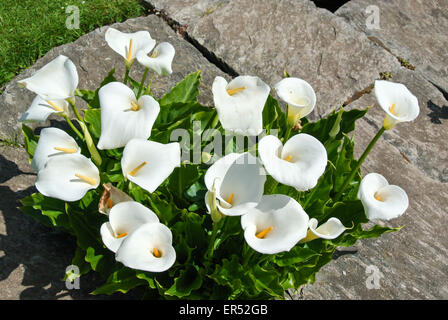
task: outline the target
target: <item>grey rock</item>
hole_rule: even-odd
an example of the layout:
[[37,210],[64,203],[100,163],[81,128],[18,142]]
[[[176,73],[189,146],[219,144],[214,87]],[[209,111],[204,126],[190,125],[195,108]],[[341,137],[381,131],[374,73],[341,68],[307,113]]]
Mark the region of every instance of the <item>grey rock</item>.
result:
[[[448,92],[448,54],[446,47],[448,40],[448,2],[444,0],[396,0],[392,1],[384,0],[352,0],[337,10],[336,14],[342,17],[356,29],[363,32],[373,40],[381,43],[396,56],[403,58],[415,66],[415,70],[420,72],[428,79]],[[373,11],[366,12],[367,7],[377,6],[379,15],[379,29],[372,28],[371,19],[374,15]]]
[[[38,60],[36,64],[19,75],[8,84],[0,98],[0,138],[10,140],[23,140],[20,134],[20,124],[17,120],[29,106],[35,95],[31,92],[17,86],[17,81],[28,77],[59,55],[66,55],[73,61],[77,68],[80,80],[78,88],[92,90],[96,89],[107,74],[112,68],[116,68],[115,75],[120,82],[123,78],[124,72],[123,58],[110,49],[104,39],[104,34],[108,27],[105,26],[83,36],[74,42],[54,48],[42,58]],[[176,54],[173,61],[173,74],[166,76],[155,76],[152,85],[152,92],[156,97],[160,97],[189,73],[201,70],[202,79],[201,91],[199,101],[208,105],[212,104],[211,91],[211,84],[215,76],[220,75],[225,76],[219,69],[205,59],[199,51],[172,30],[161,18],[154,15],[132,19],[111,26],[124,32],[134,32],[146,29],[157,42],[168,41],[176,48]],[[144,68],[135,61],[130,75],[139,82],[143,74]],[[78,97],[77,102],[81,106],[85,106]],[[37,124],[46,126],[50,125],[50,121],[44,124]],[[48,119],[56,120],[53,116]],[[149,82],[150,75],[145,83]]]
[[[421,74],[403,68],[394,73],[390,81],[404,84],[418,99],[420,108],[420,113],[416,120],[412,122],[399,123],[393,129],[386,131],[383,135],[385,140],[389,142],[399,150],[403,156],[407,159],[415,166],[424,172],[427,176],[444,183],[448,182],[448,150],[447,146],[448,136],[448,101],[440,91],[434,86],[423,78]],[[366,116],[366,120],[378,128],[382,125],[385,113],[379,106],[377,102],[373,91],[372,91],[349,105],[349,108],[363,108],[371,106]]]
[[[448,222],[448,192],[445,184],[430,178],[403,158],[400,151],[381,137],[362,167],[363,176],[371,172],[381,173],[392,184],[400,186],[406,191],[410,202],[408,210],[400,217],[387,222],[374,221],[392,227],[404,226],[402,230],[384,235],[377,239],[364,239],[355,245],[356,253],[342,255],[328,264],[317,274],[315,283],[304,288],[302,293],[303,299],[448,299],[448,285],[446,281],[448,274],[448,240],[445,234],[445,227]],[[355,153],[359,156],[378,130],[362,118],[355,131]],[[376,267],[383,276],[379,278],[377,290],[372,285],[368,288],[367,283],[374,284],[366,270],[370,266]]]

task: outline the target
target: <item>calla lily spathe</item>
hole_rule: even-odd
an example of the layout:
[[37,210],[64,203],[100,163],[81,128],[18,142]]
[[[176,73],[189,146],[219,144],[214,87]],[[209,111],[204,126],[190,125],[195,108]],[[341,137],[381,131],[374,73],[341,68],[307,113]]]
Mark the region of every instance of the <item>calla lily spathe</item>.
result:
[[135,201],[128,201],[124,202],[120,202],[113,206],[109,213],[109,221],[102,224],[100,231],[103,242],[108,249],[115,253],[119,248],[123,241],[133,232],[141,226],[147,223],[159,223],[159,219],[155,213],[141,204]]
[[409,203],[408,197],[405,191],[398,186],[393,185],[389,185],[388,181],[381,175],[377,173],[369,173],[362,179],[359,187],[358,196],[364,207],[366,215],[369,220],[376,219],[389,220],[398,217],[404,213],[408,207]]
[[170,229],[164,225],[159,223],[148,223],[139,227],[124,240],[116,253],[116,260],[122,263],[129,268],[151,272],[162,272],[168,270],[174,263],[176,259],[176,252],[172,244],[172,234]]
[[113,149],[123,147],[133,138],[141,138],[146,139],[150,137],[153,125],[160,111],[159,103],[151,96],[147,95],[143,95],[137,100],[133,91],[121,82],[111,82],[101,88],[98,93],[101,110],[101,135],[97,147],[100,149]]
[[216,205],[218,209],[222,214],[232,216],[237,216],[245,214],[247,210],[256,206],[260,200],[263,194],[266,177],[263,169],[258,159],[248,153],[239,154],[237,153],[232,153],[216,161],[207,171],[204,178],[206,186],[208,190],[205,197],[206,205],[210,213],[212,207],[211,203],[210,194],[214,190],[216,198]]
[[272,135],[266,136],[261,139],[258,145],[258,149],[259,155],[267,172],[277,181],[281,183],[295,188],[300,191],[305,191],[315,187],[320,176],[324,173],[327,163],[327,155],[326,150],[320,141],[308,134],[297,134],[288,140],[284,146],[278,138]]
[[259,252],[265,254],[275,254],[281,252],[290,250],[302,239],[306,236],[308,227],[309,217],[298,202],[289,196],[277,194],[278,195],[264,195],[258,205],[254,208],[248,210],[246,214],[241,217],[241,224],[244,231],[244,236],[247,243],[250,247]]
[[288,121],[292,126],[300,119],[306,116],[313,111],[316,103],[316,95],[314,90],[310,84],[304,80],[293,77],[289,77],[281,80],[276,84],[274,86],[277,94],[282,100],[288,104]]
[[387,130],[393,127],[398,123],[403,122],[412,121],[418,117],[420,111],[417,98],[409,91],[405,85],[384,80],[376,80],[374,90],[376,98],[381,108],[387,113],[382,126]]
[[66,154],[55,157],[50,157],[44,168],[39,171],[37,176],[36,187],[44,196],[56,198],[65,201],[77,201],[84,197],[88,190],[96,189],[100,182],[100,178],[98,169],[91,160],[80,154]]
[[223,128],[237,134],[246,135],[257,135],[261,133],[263,128],[262,112],[270,91],[270,87],[258,77],[250,76],[241,76],[237,77],[228,83],[224,78],[217,76],[212,85],[214,104],[217,110],[218,116]]
[[54,113],[68,114],[68,102],[64,100],[45,100],[41,98],[38,94],[34,99],[31,105],[25,113],[21,117],[19,120],[21,122],[42,122],[46,121],[49,116]]
[[73,98],[79,81],[76,67],[68,57],[60,55],[35,73],[31,77],[18,81],[19,84],[25,87],[29,90],[35,93],[45,100],[61,100]]
[[172,62],[175,55],[175,49],[170,43],[166,42],[162,42],[155,48],[153,52],[150,57],[145,51],[139,51],[136,56],[138,62],[142,65],[154,71],[159,75],[168,75],[172,73]]
[[145,54],[149,53],[154,47],[157,42],[153,39],[152,39],[148,31],[140,31],[133,33],[125,33],[110,27],[109,27],[105,34],[105,39],[110,48],[123,57],[127,64],[132,64],[138,52],[141,52]]
[[172,172],[175,168],[180,166],[181,159],[180,156],[180,147],[179,143],[175,142],[167,144],[162,144],[157,142],[149,141],[145,139],[133,139],[126,144],[121,161],[123,176],[151,193],[155,191],[158,187]]
[[57,128],[51,127],[42,129],[39,138],[38,142],[35,149],[33,158],[31,166],[34,170],[39,171],[43,169],[49,159],[63,155],[70,154],[80,154],[81,150],[74,139],[64,131]]
[[111,210],[115,205],[119,203],[128,201],[132,201],[132,198],[124,192],[119,189],[115,187],[110,183],[107,183],[103,185],[104,190],[102,195],[99,200],[98,207],[99,212],[108,215]]
[[341,222],[338,218],[332,217],[324,223],[318,227],[318,220],[314,218],[309,220],[309,229],[306,238],[300,242],[305,242],[313,240],[319,238],[327,239],[329,240],[334,239],[338,237],[347,229]]

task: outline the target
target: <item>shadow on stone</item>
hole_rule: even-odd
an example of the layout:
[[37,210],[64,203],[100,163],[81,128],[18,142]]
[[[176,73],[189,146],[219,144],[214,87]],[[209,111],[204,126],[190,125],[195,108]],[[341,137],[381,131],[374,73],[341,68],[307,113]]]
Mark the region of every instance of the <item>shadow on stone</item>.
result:
[[427,106],[432,112],[428,114],[427,114],[430,118],[432,123],[437,124],[442,124],[441,120],[439,119],[448,119],[448,106],[439,107],[439,106],[435,104],[431,101],[429,101],[427,105]]
[[350,255],[355,254],[359,251],[356,249],[350,249],[340,250],[336,249],[333,254],[333,257],[332,255],[333,260],[336,260],[342,256],[346,255]]
[[350,1],[348,0],[312,0],[315,4],[317,7],[324,8],[334,13],[335,11],[346,3]]

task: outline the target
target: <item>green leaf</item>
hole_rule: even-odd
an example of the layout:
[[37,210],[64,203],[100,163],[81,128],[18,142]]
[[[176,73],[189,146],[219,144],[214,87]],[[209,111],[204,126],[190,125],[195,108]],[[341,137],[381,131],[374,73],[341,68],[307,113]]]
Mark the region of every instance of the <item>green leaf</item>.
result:
[[92,135],[94,138],[99,139],[99,138],[101,134],[101,110],[99,109],[87,109],[89,110],[84,110],[84,120],[88,126],[89,131]]
[[180,271],[180,276],[175,279],[173,285],[164,293],[170,296],[175,296],[179,298],[183,298],[189,296],[191,292],[200,288],[202,284],[202,277],[194,266],[190,265],[186,265],[184,270]]
[[39,136],[35,135],[32,129],[24,124],[22,124],[22,131],[24,135],[24,139],[25,149],[29,156],[30,164],[34,154],[34,152],[37,145]]
[[196,102],[197,97],[199,94],[199,88],[200,84],[201,74],[200,70],[197,71],[185,77],[185,79],[181,81],[160,99],[159,102],[161,107],[164,106],[176,103],[181,103]]
[[289,251],[284,253],[277,254],[272,258],[275,264],[281,267],[289,266],[295,264],[303,262],[313,257],[321,255],[320,254],[310,249],[301,247],[300,245],[297,245]]
[[102,294],[110,295],[116,292],[126,293],[130,290],[143,285],[147,282],[143,279],[137,278],[136,271],[128,268],[123,268],[111,274],[104,285],[94,290],[91,294],[95,295]]

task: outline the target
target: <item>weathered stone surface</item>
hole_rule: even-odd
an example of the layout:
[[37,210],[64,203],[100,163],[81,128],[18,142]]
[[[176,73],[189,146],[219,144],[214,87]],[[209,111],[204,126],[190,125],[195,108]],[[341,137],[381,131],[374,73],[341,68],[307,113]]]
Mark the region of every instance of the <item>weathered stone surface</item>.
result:
[[[448,39],[448,2],[444,0],[397,0],[393,1],[383,0],[352,0],[337,10],[336,14],[342,17],[355,28],[369,36],[377,39],[395,55],[405,59],[415,66],[415,70],[420,72],[427,78],[448,92],[448,53],[446,46]],[[374,11],[366,12],[367,7],[376,10],[373,6],[378,7],[379,29],[371,28]]]
[[[35,94],[16,85],[18,80],[28,77],[60,54],[68,56],[77,67],[80,81],[78,88],[95,90],[110,70],[115,67],[117,79],[122,80],[124,69],[123,58],[110,49],[104,39],[104,34],[108,27],[104,26],[90,33],[69,44],[54,48],[33,66],[22,73],[9,83],[0,97],[0,139],[10,139],[20,133],[20,124],[17,120],[29,106]],[[141,30],[146,30],[150,32],[152,38],[156,39],[158,43],[164,41],[171,42],[177,51],[173,61],[173,73],[169,76],[155,76],[152,85],[152,91],[155,96],[160,97],[188,74],[198,70],[202,70],[202,80],[200,102],[207,104],[212,104],[211,91],[211,84],[215,76],[220,75],[224,76],[220,70],[205,59],[199,51],[177,34],[159,17],[153,15],[132,19],[111,26],[124,32],[135,32]],[[135,61],[131,74],[136,80],[140,81],[144,68]],[[147,84],[150,77],[148,75]]]
[[[381,137],[362,167],[363,175],[372,172],[380,173],[392,184],[400,186],[407,192],[410,202],[409,207],[404,215],[385,224],[392,227],[405,225],[401,231],[387,234],[377,239],[364,239],[356,244],[357,253],[343,255],[324,267],[317,276],[315,284],[306,286],[303,291],[303,298],[308,299],[448,299],[448,285],[446,281],[448,274],[448,241],[445,230],[448,220],[448,192],[445,184],[428,177],[402,157],[399,150]],[[355,132],[356,154],[361,154],[378,129],[361,119]],[[365,271],[368,266],[376,266],[383,276],[379,281],[380,289],[368,289],[366,283],[372,274]]]
[[[344,101],[357,90],[362,90],[380,77],[379,72],[395,70],[399,65],[395,57],[369,40],[364,34],[356,31],[341,18],[324,9],[317,8],[312,2],[305,0],[291,0],[273,1],[265,0],[253,1],[243,0],[222,2],[212,13],[200,16],[191,13],[187,7],[189,1],[183,0],[147,0],[158,7],[165,9],[170,17],[188,16],[189,25],[187,31],[190,36],[240,74],[258,75],[271,86],[281,79],[286,69],[291,75],[307,80],[315,89],[317,96],[317,105],[315,114],[321,114]],[[209,5],[216,3],[208,1]]]
[[[402,83],[419,99],[420,113],[417,119],[412,122],[401,123],[397,125],[391,130],[386,131],[383,135],[385,139],[393,145],[415,166],[421,170],[429,177],[442,182],[448,182],[448,150],[447,146],[448,136],[448,102],[441,92],[418,73],[403,68],[393,74],[393,78],[390,81]],[[366,117],[367,121],[379,128],[382,124],[385,114],[385,112],[380,108],[372,91],[370,94],[365,94],[358,100],[349,105],[349,107],[364,108],[368,106],[372,106],[369,110]]]

